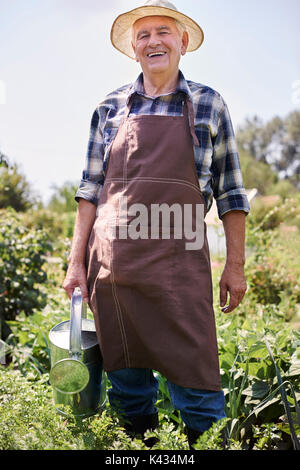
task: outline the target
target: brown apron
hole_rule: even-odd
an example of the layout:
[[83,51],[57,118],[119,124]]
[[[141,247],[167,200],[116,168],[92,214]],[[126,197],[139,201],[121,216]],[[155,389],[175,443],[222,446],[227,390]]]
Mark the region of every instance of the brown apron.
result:
[[192,388],[217,391],[221,390],[213,300],[210,258],[205,225],[204,246],[198,250],[186,250],[186,238],[178,239],[174,236],[174,224],[171,228],[171,237],[165,239],[161,228],[157,238],[151,237],[151,217],[140,232],[149,235],[136,239],[122,235],[119,227],[112,236],[111,227],[121,226],[127,230],[134,217],[120,220],[119,202],[126,199],[128,208],[135,204],[143,204],[150,211],[152,204],[185,205],[205,204],[199,185],[194,158],[193,139],[195,143],[194,119],[192,103],[187,100],[184,104],[184,115],[174,117],[155,115],[130,115],[129,103],[110,151],[108,167],[98,206],[99,211],[89,239],[87,254],[87,274],[91,309],[94,315],[99,343],[102,351],[105,372],[127,368],[146,368],[156,370],[176,385]]

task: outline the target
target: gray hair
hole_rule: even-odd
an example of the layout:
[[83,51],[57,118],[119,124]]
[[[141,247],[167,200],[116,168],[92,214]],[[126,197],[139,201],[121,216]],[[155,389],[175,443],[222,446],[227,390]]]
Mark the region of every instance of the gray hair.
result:
[[186,26],[178,20],[176,19],[174,19],[175,23],[181,37],[182,37],[183,33],[187,31]]

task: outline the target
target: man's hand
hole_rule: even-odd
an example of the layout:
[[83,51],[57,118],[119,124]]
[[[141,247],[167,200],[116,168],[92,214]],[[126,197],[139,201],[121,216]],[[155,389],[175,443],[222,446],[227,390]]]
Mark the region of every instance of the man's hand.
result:
[[80,199],[78,207],[70,257],[69,260],[70,261],[67,273],[62,287],[66,290],[69,298],[71,298],[73,292],[76,287],[80,287],[82,296],[84,302],[88,303],[89,299],[87,285],[87,278],[85,266],[85,256],[88,240],[96,215],[96,207],[91,203],[83,199]]
[[[247,289],[247,285],[244,272],[244,266],[237,264],[226,264],[219,284],[220,288],[220,305],[224,313],[229,313],[233,311],[241,302],[244,296]],[[227,300],[228,294],[229,292],[229,304],[225,307]]]
[[86,270],[84,265],[80,263],[76,264],[73,263],[69,265],[65,280],[64,279],[63,287],[67,293],[69,298],[71,298],[74,290],[78,286],[81,290],[82,298],[84,302],[88,303],[89,299],[87,285]]
[[[245,257],[245,214],[243,211],[233,210],[224,214],[222,220],[225,233],[227,254],[225,267],[219,284],[220,288],[220,304],[223,312],[228,313],[232,312],[241,302],[245,294],[247,287],[244,271]],[[227,300],[228,292],[230,297],[229,304],[225,307]]]

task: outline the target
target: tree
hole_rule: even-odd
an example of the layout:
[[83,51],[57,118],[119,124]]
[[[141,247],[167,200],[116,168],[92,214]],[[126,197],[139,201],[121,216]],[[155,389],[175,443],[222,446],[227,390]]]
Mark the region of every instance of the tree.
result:
[[24,175],[20,171],[17,164],[10,164],[8,158],[4,154],[0,152],[0,209],[11,207],[16,211],[19,212],[25,211],[31,207],[35,201],[31,193],[31,188]]
[[244,126],[238,129],[237,134],[237,142],[240,148],[247,152],[256,160],[263,163],[269,164],[278,175],[280,179],[289,179],[296,187],[300,188],[300,111],[291,112],[285,119],[276,116],[264,125],[262,121],[256,116],[252,119],[247,119]]
[[244,149],[240,149],[239,154],[243,179],[244,186],[249,189],[252,188],[256,188],[260,195],[265,195],[269,193],[274,186],[278,181],[278,177],[277,175],[268,164],[260,161],[256,161],[250,153],[245,151]]
[[50,200],[48,207],[52,211],[59,213],[64,213],[75,212],[77,208],[76,202],[74,198],[78,188],[78,184],[70,182],[66,182],[60,187],[54,185],[52,188],[56,191]]
[[6,156],[0,151],[0,166],[3,166],[7,168],[9,166],[8,164],[8,160]]

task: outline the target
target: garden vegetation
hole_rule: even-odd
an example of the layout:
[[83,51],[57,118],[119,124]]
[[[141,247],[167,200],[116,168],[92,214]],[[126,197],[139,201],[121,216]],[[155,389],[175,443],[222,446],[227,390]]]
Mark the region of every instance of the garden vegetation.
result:
[[[265,157],[261,162],[253,154],[258,145],[250,147],[251,134],[255,121],[244,128],[240,134],[241,157],[246,188],[258,187],[260,195],[279,195],[275,203],[268,207],[260,196],[253,202],[251,214],[247,218],[247,250],[246,273],[248,290],[242,304],[232,313],[226,316],[219,308],[219,282],[224,264],[223,256],[213,259],[214,302],[217,326],[222,384],[225,393],[227,418],[202,435],[194,447],[199,450],[221,450],[222,430],[226,430],[229,450],[300,450],[300,411],[299,407],[300,359],[300,214],[299,172],[293,178],[282,180],[268,162],[268,146],[266,142],[266,130],[260,134]],[[122,424],[107,403],[99,414],[81,420],[71,415],[64,417],[56,412],[49,381],[50,357],[48,333],[54,325],[69,318],[69,301],[61,286],[66,272],[76,208],[73,202],[75,184],[67,183],[62,188],[55,188],[55,194],[47,207],[30,199],[26,182],[16,166],[10,166],[6,157],[1,153],[0,170],[2,177],[0,187],[0,307],[1,333],[0,366],[0,449],[43,450],[47,449],[68,450],[148,450],[142,440],[129,438],[122,428]],[[189,450],[180,414],[172,407],[165,379],[156,372],[159,383],[159,430],[149,434],[159,438],[153,449],[170,450]],[[294,114],[288,122],[286,132],[293,132],[298,120]],[[287,161],[286,172],[291,171],[291,156],[286,152],[282,160]],[[278,120],[267,128],[273,140]],[[106,378],[106,387],[111,386]]]

